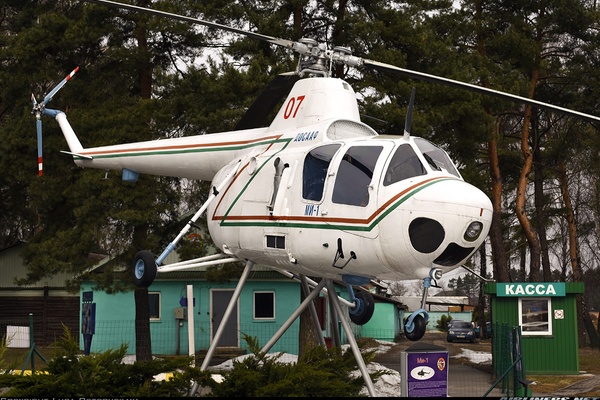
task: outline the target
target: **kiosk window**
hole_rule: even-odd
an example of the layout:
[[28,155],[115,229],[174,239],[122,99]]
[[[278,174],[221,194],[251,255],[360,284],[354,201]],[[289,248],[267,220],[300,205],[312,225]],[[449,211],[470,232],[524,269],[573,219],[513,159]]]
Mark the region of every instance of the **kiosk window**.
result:
[[519,298],[519,315],[520,323],[523,335],[552,335],[552,322],[550,317],[551,313],[551,302],[550,298]]

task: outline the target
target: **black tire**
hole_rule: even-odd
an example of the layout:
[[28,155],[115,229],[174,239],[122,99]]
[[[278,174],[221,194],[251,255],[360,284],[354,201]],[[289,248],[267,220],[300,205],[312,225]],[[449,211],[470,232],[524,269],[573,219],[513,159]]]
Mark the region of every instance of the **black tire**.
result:
[[149,287],[153,282],[157,275],[157,265],[151,252],[146,250],[142,250],[135,255],[133,264],[132,273],[133,282],[136,287],[145,288]]
[[[418,314],[414,317],[413,322],[414,326],[411,332],[408,332],[405,325],[405,337],[412,341],[417,341],[423,337],[426,329],[426,323],[424,317],[420,314]],[[407,317],[405,324],[408,319]]]
[[349,310],[349,315],[352,322],[357,325],[363,325],[367,323],[373,316],[375,303],[372,294],[366,291],[360,290],[355,294],[356,300],[357,305]]

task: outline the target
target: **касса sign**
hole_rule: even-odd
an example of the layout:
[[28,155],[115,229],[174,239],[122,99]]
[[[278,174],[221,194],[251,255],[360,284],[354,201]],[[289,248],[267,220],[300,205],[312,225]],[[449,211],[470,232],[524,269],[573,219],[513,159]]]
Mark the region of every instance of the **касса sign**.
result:
[[497,283],[497,296],[505,296],[503,297],[514,296],[524,297],[527,296],[565,296],[566,291],[564,282],[538,283]]

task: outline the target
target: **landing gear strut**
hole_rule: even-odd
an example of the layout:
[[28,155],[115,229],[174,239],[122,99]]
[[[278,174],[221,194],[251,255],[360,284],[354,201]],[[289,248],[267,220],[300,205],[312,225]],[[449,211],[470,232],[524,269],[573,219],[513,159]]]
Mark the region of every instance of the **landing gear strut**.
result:
[[424,290],[421,303],[421,308],[413,312],[405,321],[405,334],[406,338],[412,341],[416,341],[422,338],[425,332],[429,316],[425,308],[428,292],[432,280],[440,279],[442,275],[442,271],[433,267],[430,271],[429,276],[423,279]]

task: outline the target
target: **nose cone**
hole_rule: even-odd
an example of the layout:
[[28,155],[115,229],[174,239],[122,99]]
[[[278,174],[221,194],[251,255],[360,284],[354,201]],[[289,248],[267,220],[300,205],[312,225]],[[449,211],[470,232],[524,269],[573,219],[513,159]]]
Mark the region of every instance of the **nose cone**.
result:
[[458,211],[457,207],[464,208],[465,211],[470,212],[469,208],[480,208],[491,212],[492,208],[491,201],[485,193],[476,187],[464,181],[456,179],[445,179],[447,180],[438,181],[415,194],[413,197],[417,202],[426,202],[427,204],[436,206],[442,213],[445,210],[454,213]]
[[452,267],[460,265],[465,262],[484,241],[491,225],[492,205],[487,195],[474,186],[456,178],[436,182],[420,191],[413,196],[410,210],[406,210],[409,223],[408,233],[414,256],[424,262],[430,262],[439,266]]

